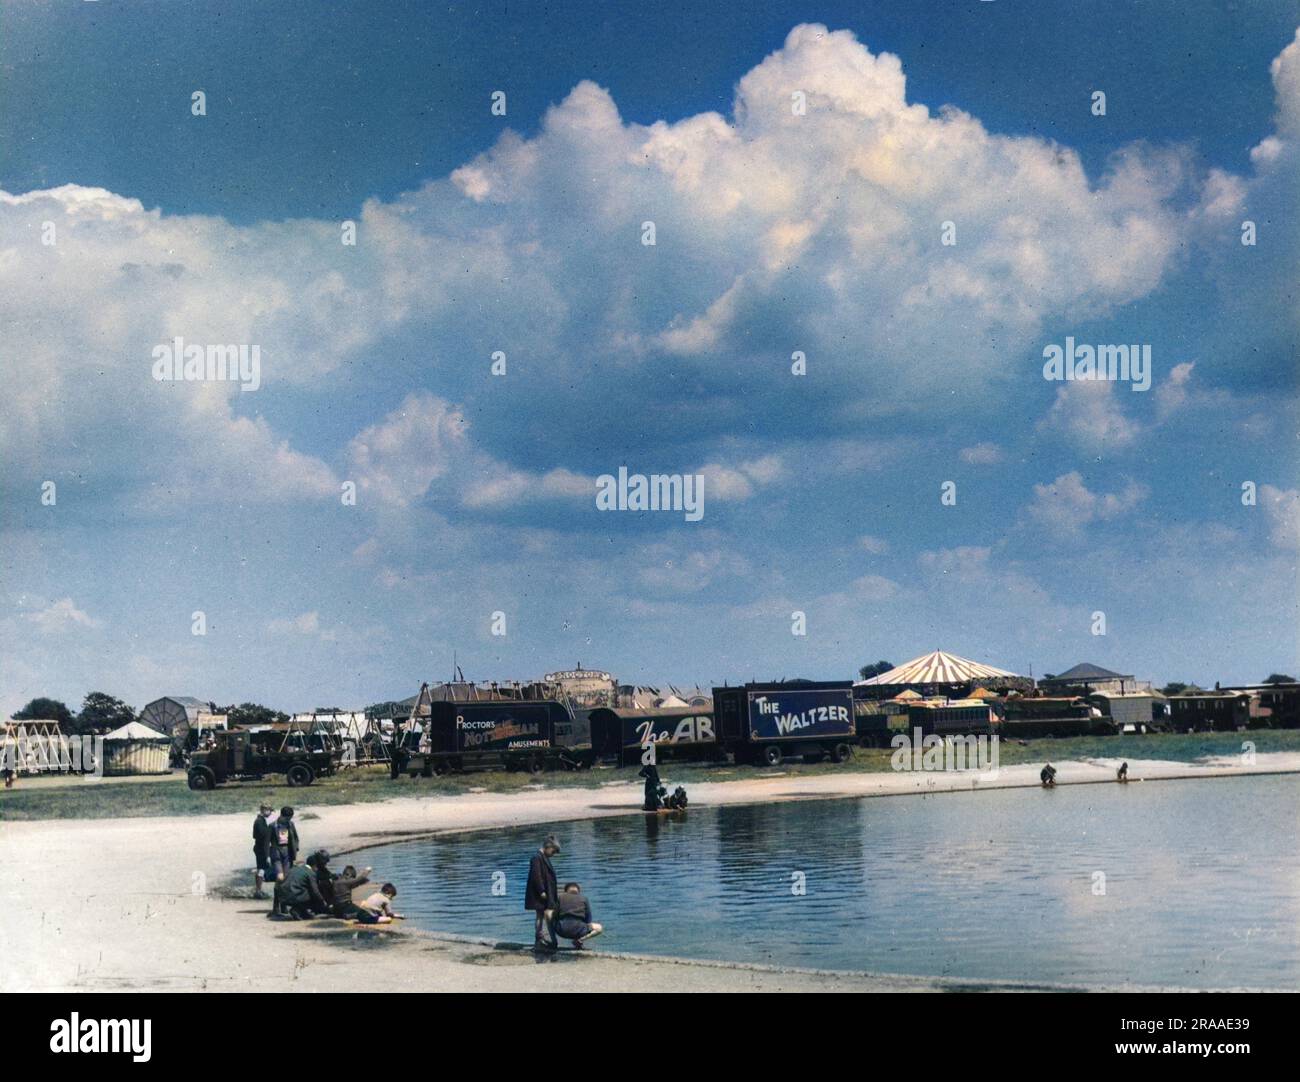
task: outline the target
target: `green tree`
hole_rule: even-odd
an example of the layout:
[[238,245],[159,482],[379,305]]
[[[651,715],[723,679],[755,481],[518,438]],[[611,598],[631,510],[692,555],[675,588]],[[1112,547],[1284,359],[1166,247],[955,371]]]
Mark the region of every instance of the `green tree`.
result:
[[1162,695],[1169,696],[1181,694],[1192,686],[1186,683],[1180,682],[1170,682],[1160,689]]
[[84,699],[80,713],[76,720],[77,732],[86,733],[101,730],[110,730],[135,720],[136,716],[134,710],[127,704],[121,700],[102,692],[91,692]]
[[1272,673],[1262,683],[1271,685],[1285,683],[1293,683],[1297,682],[1295,677],[1286,674]]
[[880,660],[873,665],[872,664],[864,665],[859,671],[861,679],[865,680],[889,671],[895,666],[889,661]]
[[260,704],[245,702],[245,703],[218,708],[217,713],[226,714],[229,727],[249,727],[288,722],[290,716]]
[[39,697],[33,699],[12,715],[14,720],[36,720],[57,721],[64,729],[69,729],[74,721],[74,717],[71,711],[63,702],[49,698]]

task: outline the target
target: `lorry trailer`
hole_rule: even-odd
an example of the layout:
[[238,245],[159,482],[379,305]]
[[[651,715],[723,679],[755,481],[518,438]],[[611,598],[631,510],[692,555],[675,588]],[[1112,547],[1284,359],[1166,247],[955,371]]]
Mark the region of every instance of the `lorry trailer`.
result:
[[817,761],[826,756],[839,763],[851,758],[856,735],[851,682],[792,681],[775,683],[750,683],[742,686],[713,688],[714,711],[719,740],[734,756],[737,763],[759,763],[776,767],[787,757],[802,756],[805,761]]
[[535,774],[549,767],[586,768],[594,761],[590,739],[590,724],[584,712],[574,713],[564,703],[553,700],[503,700],[428,702],[422,716],[413,716],[394,752],[390,769],[394,778],[406,773],[413,777],[485,769],[525,770]]
[[726,759],[726,750],[718,739],[712,711],[706,708],[642,709],[599,707],[589,713],[592,752],[597,760],[611,762],[620,766],[640,763],[649,744],[655,745],[655,761],[685,760],[706,761]]

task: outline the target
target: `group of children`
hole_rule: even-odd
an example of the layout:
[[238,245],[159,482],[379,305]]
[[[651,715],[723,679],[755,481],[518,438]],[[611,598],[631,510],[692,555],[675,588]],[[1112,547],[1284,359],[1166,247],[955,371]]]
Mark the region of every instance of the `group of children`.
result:
[[353,896],[358,888],[369,883],[369,866],[360,873],[350,864],[337,874],[329,869],[330,854],[324,849],[314,851],[302,863],[298,863],[299,840],[292,807],[282,807],[277,817],[272,805],[263,802],[253,825],[255,865],[254,898],[266,898],[264,885],[269,879],[275,883],[271,918],[300,920],[321,917],[335,917],[363,924],[386,924],[402,917],[391,908],[398,890],[389,882],[360,902],[355,902]]
[[[357,890],[369,882],[370,866],[360,870],[350,864],[337,874],[329,870],[330,853],[320,848],[298,863],[300,844],[292,807],[282,807],[277,815],[271,805],[263,802],[253,825],[255,867],[254,898],[264,899],[266,882],[274,881],[273,907],[269,916],[279,919],[303,920],[318,917],[334,917],[362,924],[386,924],[403,917],[391,908],[398,890],[389,882],[361,901],[353,901]],[[532,858],[525,888],[525,909],[535,912],[535,948],[555,951],[558,937],[570,940],[576,949],[603,932],[603,925],[593,922],[591,906],[577,882],[567,882],[561,891],[551,858],[560,853],[560,843],[550,834]]]
[[561,892],[551,858],[561,852],[560,844],[554,835],[548,835],[531,859],[525,890],[524,908],[535,914],[535,932],[534,949],[538,951],[555,951],[558,945],[557,937],[568,938],[576,949],[582,949],[585,941],[603,933],[603,925],[593,922],[591,907],[577,882],[567,882]]

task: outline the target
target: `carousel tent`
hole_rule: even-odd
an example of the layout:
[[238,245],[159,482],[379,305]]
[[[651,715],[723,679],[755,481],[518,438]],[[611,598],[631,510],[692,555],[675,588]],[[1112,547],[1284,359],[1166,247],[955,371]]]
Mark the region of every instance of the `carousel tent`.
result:
[[925,695],[943,695],[956,698],[976,688],[991,689],[1020,688],[1026,690],[1032,687],[1032,680],[1014,673],[939,650],[935,650],[868,679],[856,682],[855,687],[861,689],[864,697],[891,697],[909,689]]
[[1015,677],[1017,674],[936,650],[888,671],[858,682],[857,686],[878,686],[950,684],[964,684],[989,679]]

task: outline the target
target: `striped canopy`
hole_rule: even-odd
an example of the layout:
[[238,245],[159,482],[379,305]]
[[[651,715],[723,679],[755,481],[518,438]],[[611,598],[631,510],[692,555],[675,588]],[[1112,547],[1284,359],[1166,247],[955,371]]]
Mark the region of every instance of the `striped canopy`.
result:
[[964,684],[983,679],[1013,677],[1018,675],[937,650],[929,654],[923,655],[884,673],[859,682],[858,685],[905,685]]

